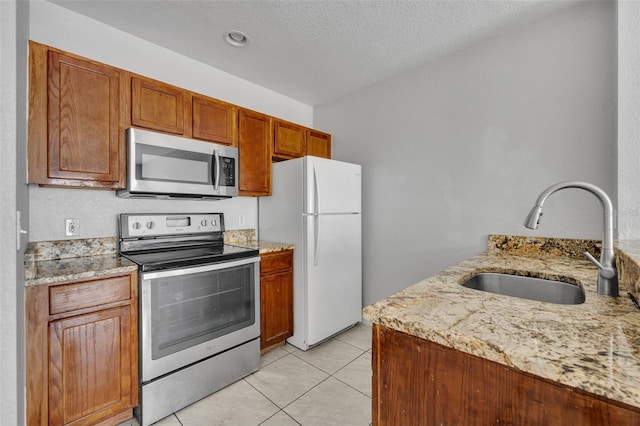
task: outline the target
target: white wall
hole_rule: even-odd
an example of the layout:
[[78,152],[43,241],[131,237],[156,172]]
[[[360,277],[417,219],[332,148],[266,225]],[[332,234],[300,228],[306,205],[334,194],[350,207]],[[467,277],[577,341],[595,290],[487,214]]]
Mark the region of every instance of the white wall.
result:
[[[0,132],[2,136],[0,148],[0,177],[4,181],[0,195],[0,214],[4,217],[11,218],[15,217],[16,173],[15,161],[16,157],[16,68],[8,65],[13,63],[16,51],[16,1],[0,2],[0,40],[1,44],[0,57],[0,92],[1,96],[0,113]],[[0,379],[9,386],[4,386],[0,394],[0,416],[12,424],[17,424],[17,403],[18,399],[17,384],[17,354],[16,350],[17,336],[17,300],[16,296],[17,286],[13,279],[0,280],[0,311],[7,317],[0,322],[0,339],[8,344],[0,345]],[[0,230],[3,243],[0,247],[0,272],[3,277],[15,277],[17,268],[15,232],[17,224],[12,220],[5,220],[0,225]]]
[[0,424],[24,424],[25,418],[24,297],[24,275],[23,260],[26,237],[22,237],[19,245],[16,237],[17,231],[16,211],[19,210],[28,217],[28,200],[26,182],[26,90],[27,70],[26,51],[28,10],[26,3],[13,0],[0,1],[0,182],[0,215],[3,219],[0,224],[0,296],[0,367],[0,380],[2,384],[0,392]]
[[[289,98],[140,39],[48,2],[35,0],[30,2],[30,14],[29,37],[33,40],[102,62],[245,107],[312,127],[313,108]],[[68,238],[64,234],[64,218],[80,218],[80,236],[75,238],[82,238],[116,236],[116,217],[118,213],[133,212],[224,212],[228,229],[238,229],[238,214],[246,215],[245,228],[257,228],[257,198],[239,197],[231,200],[205,201],[129,200],[117,198],[112,191],[42,188],[30,185],[30,201],[31,207],[29,241],[57,240]]]
[[618,230],[620,239],[640,239],[640,63],[640,1],[619,1],[618,6],[618,151]]
[[314,124],[333,133],[334,158],[363,164],[363,256],[364,304],[368,304],[404,288],[471,255],[484,250],[488,233],[573,237],[602,238],[602,208],[595,197],[581,190],[562,191],[548,200],[539,232],[526,230],[521,224],[539,193],[550,184],[566,180],[584,180],[600,186],[615,199],[616,172],[615,3],[588,2],[555,14],[338,100],[315,108]]

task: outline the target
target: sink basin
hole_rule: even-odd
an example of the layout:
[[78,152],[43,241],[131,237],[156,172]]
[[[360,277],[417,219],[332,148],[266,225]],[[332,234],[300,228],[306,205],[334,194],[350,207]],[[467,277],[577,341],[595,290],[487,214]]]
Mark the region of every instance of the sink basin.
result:
[[585,294],[583,289],[576,285],[558,281],[499,273],[477,273],[460,284],[463,286],[469,288],[497,294],[533,300],[561,304],[582,304],[585,300]]

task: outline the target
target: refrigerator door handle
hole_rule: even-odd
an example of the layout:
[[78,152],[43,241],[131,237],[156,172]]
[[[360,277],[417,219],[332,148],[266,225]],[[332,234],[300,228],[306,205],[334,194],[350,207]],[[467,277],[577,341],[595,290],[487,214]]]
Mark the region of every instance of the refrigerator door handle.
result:
[[313,169],[313,177],[314,199],[314,208],[313,213],[320,213],[319,198],[319,185],[317,175],[317,170],[314,164]]
[[318,262],[319,254],[319,232],[320,226],[319,228],[320,219],[319,215],[315,215],[313,216],[314,222],[314,266],[317,266]]

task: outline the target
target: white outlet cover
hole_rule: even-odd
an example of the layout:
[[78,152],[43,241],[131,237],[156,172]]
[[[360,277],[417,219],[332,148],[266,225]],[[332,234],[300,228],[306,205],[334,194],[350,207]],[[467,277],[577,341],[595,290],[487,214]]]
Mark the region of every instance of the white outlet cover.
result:
[[78,236],[80,232],[79,231],[79,219],[77,218],[69,218],[65,220],[65,235],[68,236]]

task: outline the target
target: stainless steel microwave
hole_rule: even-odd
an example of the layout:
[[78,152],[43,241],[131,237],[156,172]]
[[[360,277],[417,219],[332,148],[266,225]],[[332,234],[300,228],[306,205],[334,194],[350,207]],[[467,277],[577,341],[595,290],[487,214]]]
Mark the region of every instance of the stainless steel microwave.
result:
[[221,199],[237,196],[238,168],[238,152],[237,148],[160,133],[130,128],[126,130],[127,150],[127,189],[117,191],[118,197],[129,198],[199,199]]

